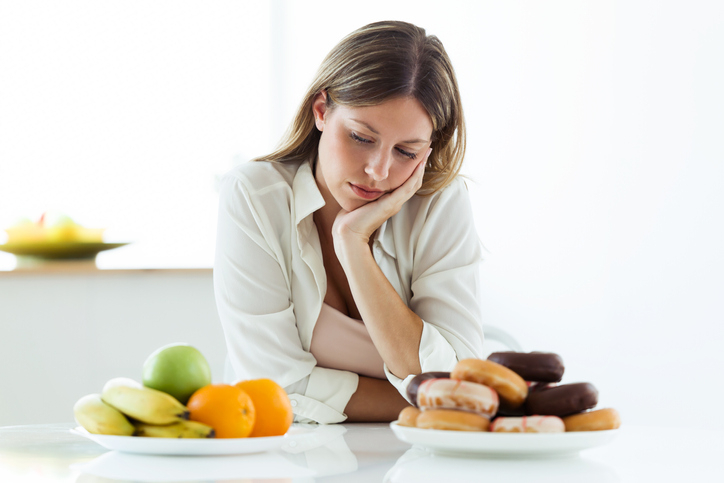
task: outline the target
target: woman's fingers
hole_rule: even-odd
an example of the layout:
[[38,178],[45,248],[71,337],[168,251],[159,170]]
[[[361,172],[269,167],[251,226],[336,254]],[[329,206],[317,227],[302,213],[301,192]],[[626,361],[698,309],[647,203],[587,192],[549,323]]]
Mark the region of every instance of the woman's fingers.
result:
[[397,189],[389,195],[394,198],[396,202],[399,202],[400,206],[415,194],[419,190],[422,185],[426,164],[432,149],[431,147],[420,161],[408,179]]
[[333,235],[343,237],[347,234],[353,234],[367,240],[376,229],[386,220],[398,213],[402,206],[418,191],[422,184],[426,163],[432,149],[430,148],[423,157],[405,182],[393,191],[385,194],[376,200],[366,204],[350,212],[340,211],[334,224]]

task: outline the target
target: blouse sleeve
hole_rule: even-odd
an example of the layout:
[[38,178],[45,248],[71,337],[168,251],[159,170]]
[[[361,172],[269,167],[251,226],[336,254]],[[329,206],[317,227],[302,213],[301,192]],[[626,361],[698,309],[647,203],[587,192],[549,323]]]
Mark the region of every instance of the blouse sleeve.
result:
[[[354,373],[317,367],[314,356],[303,349],[297,328],[288,272],[284,268],[286,262],[280,234],[273,231],[270,216],[275,207],[269,213],[252,194],[252,190],[239,178],[228,174],[221,183],[216,249],[213,278],[216,303],[226,342],[230,361],[237,379],[271,378],[283,387],[304,392],[289,394],[297,421],[304,422],[334,423],[345,421],[344,408],[357,388],[358,376]],[[276,201],[288,204],[288,200]]]
[[[451,370],[459,360],[472,357],[481,357],[483,340],[482,315],[480,304],[480,266],[482,262],[482,248],[475,227],[467,188],[462,180],[458,179],[433,200],[426,211],[418,216],[414,223],[423,223],[413,247],[411,278],[411,298],[408,306],[424,321],[419,350],[419,359],[422,372]],[[394,375],[385,367],[387,377],[406,398],[405,388],[414,375],[401,379]]]

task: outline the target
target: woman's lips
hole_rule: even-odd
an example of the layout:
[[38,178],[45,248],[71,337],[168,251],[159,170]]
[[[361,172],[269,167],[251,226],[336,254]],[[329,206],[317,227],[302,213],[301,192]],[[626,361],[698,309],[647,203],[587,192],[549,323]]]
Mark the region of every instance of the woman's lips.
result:
[[381,190],[375,190],[367,188],[367,189],[361,186],[350,183],[351,188],[356,195],[362,198],[367,200],[371,200],[375,199],[385,193]]

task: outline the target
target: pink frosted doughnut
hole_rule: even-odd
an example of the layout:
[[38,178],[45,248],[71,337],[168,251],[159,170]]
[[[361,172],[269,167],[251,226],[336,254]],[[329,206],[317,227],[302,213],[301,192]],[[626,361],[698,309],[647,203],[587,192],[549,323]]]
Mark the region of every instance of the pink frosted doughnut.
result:
[[497,411],[499,403],[498,394],[492,389],[484,385],[465,381],[444,378],[442,379],[430,379],[423,382],[418,389],[417,402],[419,407],[425,409],[452,409],[465,410],[477,413],[490,419]]
[[556,416],[525,416],[521,417],[497,417],[491,424],[489,428],[490,432],[504,432],[537,433],[550,433],[565,432],[565,426],[563,420]]

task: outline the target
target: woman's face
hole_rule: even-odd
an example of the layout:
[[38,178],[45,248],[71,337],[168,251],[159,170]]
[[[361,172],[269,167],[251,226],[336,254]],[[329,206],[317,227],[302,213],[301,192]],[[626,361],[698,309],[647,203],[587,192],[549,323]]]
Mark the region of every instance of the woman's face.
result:
[[315,175],[317,183],[328,205],[333,200],[344,210],[351,211],[378,198],[402,185],[410,176],[431,145],[432,121],[422,105],[414,98],[399,98],[387,101],[379,105],[367,107],[348,107],[339,105],[330,110],[325,107],[327,93],[321,93],[315,100],[313,107],[317,127],[321,132]]

